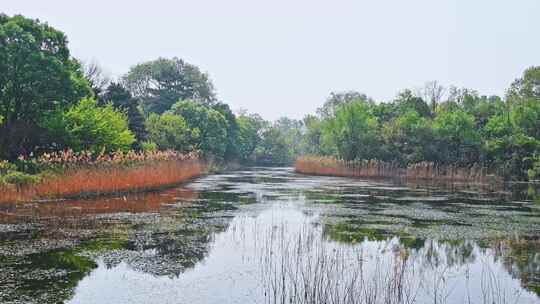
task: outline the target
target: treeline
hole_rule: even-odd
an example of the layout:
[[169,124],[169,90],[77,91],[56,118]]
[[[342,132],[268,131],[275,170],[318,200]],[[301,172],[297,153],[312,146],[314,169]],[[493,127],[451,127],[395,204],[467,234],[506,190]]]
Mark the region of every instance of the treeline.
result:
[[465,168],[475,166],[485,167],[492,173],[510,179],[538,179],[540,172],[540,67],[533,67],[526,70],[521,78],[512,83],[504,98],[497,96],[483,96],[472,89],[444,88],[435,82],[428,83],[425,88],[416,92],[404,90],[392,102],[378,103],[363,94],[352,92],[332,94],[325,104],[318,110],[316,115],[308,115],[302,121],[302,140],[297,148],[303,154],[333,156],[346,161],[357,160],[377,160],[397,164],[404,168],[422,162],[428,162],[443,166],[448,165]]
[[134,65],[124,76],[112,81],[97,63],[83,64],[70,55],[67,37],[61,32],[40,21],[18,16],[0,15],[0,158],[17,162],[19,158],[35,157],[57,151],[90,151],[97,155],[119,151],[138,150],[150,151],[171,149],[182,152],[199,151],[203,157],[221,161],[255,162],[259,159],[268,162],[291,162],[294,156],[273,147],[282,143],[282,132],[256,114],[242,113],[235,115],[227,105],[217,99],[215,89],[208,75],[195,66],[177,58],[168,59],[163,58]]
[[101,154],[132,150],[152,151],[173,149],[184,153],[196,151],[206,158],[224,162],[275,164],[292,164],[298,155],[332,156],[345,160],[380,160],[404,167],[421,162],[462,167],[478,165],[506,178],[523,179],[538,179],[540,168],[540,66],[527,69],[521,78],[512,83],[505,96],[484,96],[473,90],[453,88],[445,89],[434,81],[418,92],[405,90],[390,102],[377,102],[365,95],[355,92],[333,93],[318,111],[299,120],[283,118],[272,123],[264,120],[257,114],[233,113],[227,104],[219,100],[209,76],[197,67],[178,58],[161,58],[135,65],[124,75],[114,80],[109,79],[97,63],[83,64],[71,56],[66,35],[45,23],[20,16],[0,15],[0,158],[17,163],[20,158],[35,157],[55,151],[90,151]]

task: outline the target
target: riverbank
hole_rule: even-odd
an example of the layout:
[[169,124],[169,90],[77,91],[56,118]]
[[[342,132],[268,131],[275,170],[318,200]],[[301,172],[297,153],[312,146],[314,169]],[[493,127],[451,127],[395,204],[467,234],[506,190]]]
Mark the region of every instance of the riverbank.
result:
[[375,178],[402,178],[412,180],[432,180],[448,182],[470,182],[482,184],[498,183],[504,181],[500,177],[488,174],[487,169],[476,165],[466,168],[461,168],[453,166],[440,166],[430,162],[424,162],[411,165],[406,168],[399,167],[397,164],[375,160],[355,161],[347,161],[341,160],[331,157],[305,156],[297,159],[295,163],[295,171],[302,174],[329,176],[350,177]]
[[0,184],[0,203],[87,197],[154,190],[180,184],[207,173],[207,165],[194,154],[181,154],[173,151],[140,153],[116,153],[105,156],[95,156],[85,153],[76,154],[68,151],[55,154],[45,155],[39,159],[29,161],[39,167],[44,168],[39,174],[29,176],[15,171],[6,174],[14,178]]

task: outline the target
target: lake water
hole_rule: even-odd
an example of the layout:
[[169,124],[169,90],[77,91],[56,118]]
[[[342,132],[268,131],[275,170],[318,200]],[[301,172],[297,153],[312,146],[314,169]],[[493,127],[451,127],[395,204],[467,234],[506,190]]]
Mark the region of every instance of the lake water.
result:
[[423,185],[384,180],[366,180],[298,175],[289,168],[250,168],[244,170],[204,177],[182,187],[159,192],[90,200],[0,205],[0,303],[362,303],[540,303],[540,204],[535,201],[538,188],[519,189],[513,192],[471,187],[467,185]]

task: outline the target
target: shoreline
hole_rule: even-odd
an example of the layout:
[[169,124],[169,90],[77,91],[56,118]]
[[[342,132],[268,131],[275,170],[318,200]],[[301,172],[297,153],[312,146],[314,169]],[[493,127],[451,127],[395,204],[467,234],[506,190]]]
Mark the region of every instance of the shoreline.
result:
[[61,173],[43,177],[39,182],[26,185],[0,185],[0,203],[29,203],[50,202],[77,199],[118,196],[134,193],[140,193],[158,191],[176,187],[208,174],[208,165],[198,159],[188,160],[170,160],[154,161],[137,165],[132,167],[120,164],[107,167],[93,167],[68,169]]
[[330,157],[324,157],[309,156],[298,158],[294,165],[294,172],[301,174],[323,176],[350,177],[355,178],[373,178],[390,179],[408,181],[429,181],[441,183],[464,183],[484,186],[504,183],[502,178],[494,175],[488,174],[486,169],[476,165],[469,168],[463,168],[448,166],[439,166],[433,163],[424,162],[411,165],[406,168],[400,167],[394,164],[375,160],[357,161],[346,161],[340,160]]

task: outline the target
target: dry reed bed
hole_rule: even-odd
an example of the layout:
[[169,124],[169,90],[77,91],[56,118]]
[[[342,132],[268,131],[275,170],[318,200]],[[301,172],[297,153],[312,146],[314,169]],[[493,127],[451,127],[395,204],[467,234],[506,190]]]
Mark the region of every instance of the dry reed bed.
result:
[[486,168],[476,165],[465,168],[461,168],[454,166],[443,166],[437,165],[431,162],[423,162],[411,165],[407,168],[403,168],[394,163],[390,163],[376,160],[348,161],[341,160],[331,157],[305,156],[297,159],[295,163],[295,171],[304,174],[351,177],[378,178],[404,178],[412,180],[434,180],[456,182],[471,182],[483,184],[499,182],[502,180],[494,175],[488,175]]
[[195,154],[182,155],[173,151],[146,153],[138,153],[132,152],[125,154],[120,152],[109,155],[101,155],[94,157],[88,153],[76,154],[69,151],[60,153],[45,155],[35,162],[55,169],[57,173],[45,175],[38,183],[23,186],[7,185],[0,185],[0,203],[7,202],[79,197],[149,190],[175,185],[189,180],[205,173],[206,167]]

